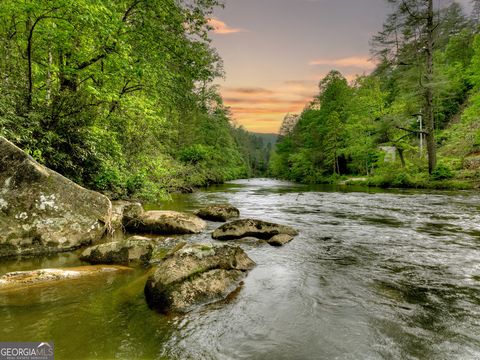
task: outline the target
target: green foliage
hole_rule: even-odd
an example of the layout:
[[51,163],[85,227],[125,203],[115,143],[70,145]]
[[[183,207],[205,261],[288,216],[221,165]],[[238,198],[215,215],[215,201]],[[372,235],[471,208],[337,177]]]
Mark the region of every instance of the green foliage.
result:
[[454,174],[450,167],[445,164],[441,163],[439,163],[432,173],[430,177],[434,180],[443,180],[452,179],[454,176]]
[[179,157],[182,162],[187,163],[194,164],[198,164],[199,162],[207,160],[210,156],[210,150],[205,146],[201,144],[195,144],[184,149],[180,152]]
[[268,165],[270,161],[270,157],[272,150],[272,143],[274,143],[271,134],[264,135],[262,134],[254,134],[250,133],[241,127],[233,128],[233,136],[237,145],[239,148],[242,156],[245,160],[246,164],[250,170],[250,176],[264,176],[268,171]]
[[[371,75],[359,77],[349,85],[339,72],[332,71],[320,83],[320,92],[312,104],[301,114],[300,119],[293,131],[278,141],[270,163],[270,173],[276,177],[305,182],[325,182],[340,176],[369,176],[368,184],[378,186],[441,188],[447,186],[458,188],[471,188],[471,182],[480,182],[479,176],[470,174],[467,181],[458,180],[467,173],[462,168],[463,158],[480,150],[480,37],[457,3],[439,7],[435,16],[436,28],[434,32],[433,76],[427,79],[425,66],[425,20],[428,9],[425,2],[414,0],[403,1],[389,0],[395,7],[396,11],[388,17],[383,29],[372,41],[372,51],[378,62],[378,66]],[[432,90],[435,135],[440,161],[432,176],[428,175],[425,137],[423,141],[423,154],[420,153],[420,127],[419,116],[425,112],[425,96],[427,87]],[[396,151],[396,161],[385,156],[384,147],[394,147]],[[426,128],[426,116],[423,114],[423,132]]]
[[187,190],[193,187],[251,174],[249,155],[237,141],[229,116],[216,87],[210,85],[213,79],[222,74],[222,64],[208,37],[208,19],[219,2],[215,0],[90,1],[56,0],[47,1],[29,0],[3,0],[0,6],[0,134],[25,149],[41,162],[84,186],[101,191],[113,197],[138,197],[152,200],[165,198],[168,192]]

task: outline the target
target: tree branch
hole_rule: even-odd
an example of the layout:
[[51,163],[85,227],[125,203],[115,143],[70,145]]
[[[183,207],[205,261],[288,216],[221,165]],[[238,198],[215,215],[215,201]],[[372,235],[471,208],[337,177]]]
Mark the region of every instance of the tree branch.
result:
[[125,22],[127,21],[130,14],[133,10],[139,3],[143,1],[144,0],[138,0],[134,1],[128,9],[127,9],[122,18],[122,22],[126,23]]
[[427,135],[428,133],[424,131],[415,130],[411,129],[409,129],[399,126],[394,126],[397,128],[401,130],[406,131],[410,133],[419,134]]

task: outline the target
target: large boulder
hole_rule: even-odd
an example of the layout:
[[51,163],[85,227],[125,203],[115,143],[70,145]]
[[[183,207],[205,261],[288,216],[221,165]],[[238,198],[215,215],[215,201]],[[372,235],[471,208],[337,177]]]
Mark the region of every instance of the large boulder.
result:
[[147,211],[130,218],[124,222],[125,228],[129,231],[135,233],[149,233],[170,235],[173,234],[194,234],[199,233],[206,227],[206,223],[197,216],[190,214],[171,211]]
[[108,198],[98,193],[85,189],[53,171],[39,164],[31,157],[1,136],[0,138],[0,257],[12,256],[22,254],[28,255],[55,252],[68,251],[99,240],[110,226],[111,212],[111,204]]
[[220,222],[224,222],[232,218],[239,217],[240,213],[238,209],[232,205],[226,204],[222,204],[218,205],[211,205],[200,209],[195,212],[197,216],[205,220]]
[[97,266],[86,266],[66,268],[48,269],[44,269],[25,271],[10,272],[0,277],[0,292],[24,289],[42,285],[48,285],[52,283],[67,280],[71,280],[89,276],[95,276],[115,272],[121,272],[130,271],[133,269],[122,266],[113,266],[99,265]]
[[229,240],[240,239],[246,237],[253,237],[265,240],[268,240],[277,235],[282,234],[293,236],[298,235],[298,231],[290,227],[273,223],[252,219],[239,219],[241,220],[236,220],[223,225],[215,230],[212,235],[213,238],[219,240]]
[[154,250],[151,257],[150,262],[151,265],[157,265],[159,264],[179,250],[188,244],[180,238],[166,238],[158,241]]
[[255,264],[239,246],[218,246],[202,244],[185,246],[163,261],[147,281],[145,288],[146,300],[151,307],[163,312],[187,312],[198,306],[207,304],[221,300],[238,288],[247,271],[253,268]]
[[139,236],[135,236],[123,241],[115,241],[93,246],[84,250],[80,256],[80,260],[85,261],[91,264],[120,264],[141,263],[145,264],[149,262],[156,244],[155,240]]

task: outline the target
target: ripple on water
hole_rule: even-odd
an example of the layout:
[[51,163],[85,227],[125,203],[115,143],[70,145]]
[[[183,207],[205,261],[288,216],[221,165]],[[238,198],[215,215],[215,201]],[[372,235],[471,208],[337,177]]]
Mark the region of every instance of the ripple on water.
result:
[[[254,179],[211,187],[208,191],[176,196],[174,203],[164,204],[160,208],[190,211],[210,203],[228,202],[238,207],[244,217],[252,217],[298,227],[301,234],[285,247],[278,248],[246,242],[239,243],[258,265],[248,276],[240,290],[227,300],[178,317],[165,317],[149,310],[143,298],[143,279],[141,273],[75,286],[55,288],[17,300],[0,298],[0,338],[21,340],[54,339],[60,359],[70,357],[72,350],[79,359],[101,358],[108,359],[387,359],[480,359],[480,236],[479,194],[474,192],[362,191],[319,186],[312,187],[265,179]],[[75,258],[33,260],[26,268],[37,268],[44,262],[52,267],[60,263],[64,266],[77,265]],[[208,222],[208,233],[192,236],[189,241],[212,241],[209,233],[220,224]],[[1,264],[3,272],[19,269],[20,263]]]

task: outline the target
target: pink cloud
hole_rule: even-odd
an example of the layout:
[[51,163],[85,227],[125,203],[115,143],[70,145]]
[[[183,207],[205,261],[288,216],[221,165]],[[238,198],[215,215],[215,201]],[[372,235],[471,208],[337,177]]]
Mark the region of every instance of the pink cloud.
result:
[[359,56],[354,56],[350,57],[333,59],[322,58],[313,60],[308,63],[311,65],[322,65],[343,68],[353,67],[367,70],[373,70],[377,65],[367,57]]
[[229,26],[224,22],[220,20],[215,18],[212,18],[208,20],[208,24],[212,27],[214,33],[216,34],[225,35],[243,32],[246,30],[239,28],[233,28]]

